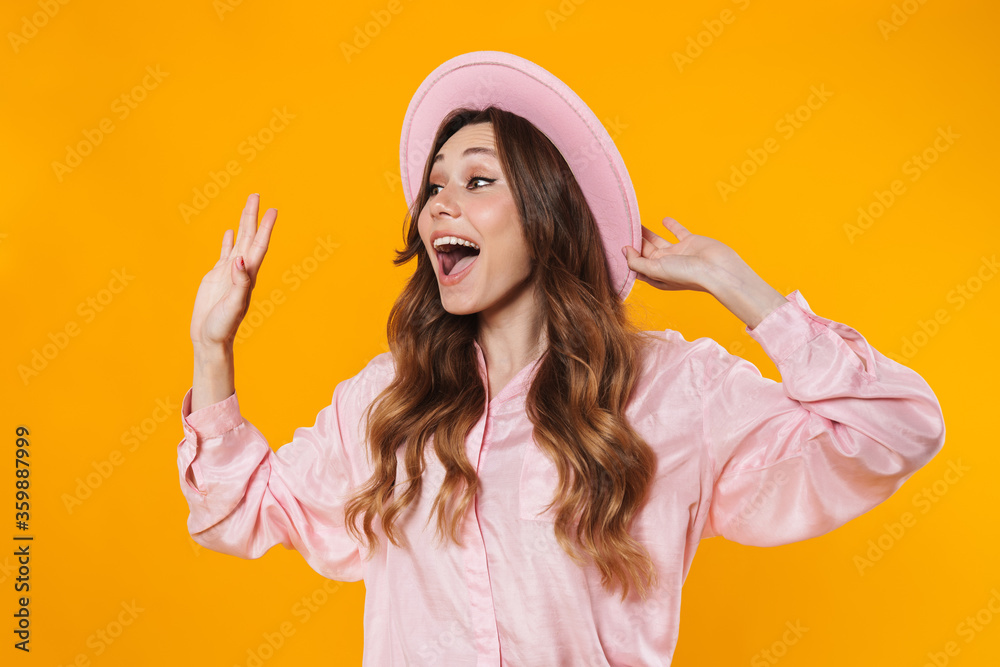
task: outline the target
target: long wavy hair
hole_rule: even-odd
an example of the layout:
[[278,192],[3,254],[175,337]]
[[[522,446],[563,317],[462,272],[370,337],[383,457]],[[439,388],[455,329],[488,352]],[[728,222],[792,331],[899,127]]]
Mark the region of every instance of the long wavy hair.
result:
[[[371,557],[380,545],[371,523],[379,514],[383,531],[396,546],[401,546],[395,519],[421,492],[425,445],[433,434],[433,448],[446,473],[430,512],[437,512],[437,534],[460,543],[459,524],[478,490],[479,479],[464,450],[466,436],[482,415],[486,397],[473,343],[477,334],[477,314],[455,315],[443,309],[434,269],[418,231],[417,220],[429,198],[427,185],[435,154],[465,124],[491,123],[504,176],[510,185],[531,260],[531,280],[538,291],[548,341],[524,404],[537,446],[554,462],[559,474],[554,528],[558,543],[575,562],[584,565],[578,546],[600,570],[604,589],[621,586],[623,602],[633,584],[644,599],[658,578],[648,551],[629,534],[630,524],[642,505],[656,468],[656,454],[628,423],[624,412],[641,371],[643,345],[650,339],[634,325],[612,286],[601,236],[584,194],[558,149],[536,126],[517,114],[492,106],[482,109],[457,108],[441,121],[424,168],[422,183],[404,220],[407,247],[397,251],[396,266],[417,258],[416,269],[392,307],[386,328],[396,376],[368,407],[366,435],[374,470],[372,477],[354,493],[345,508],[345,522],[352,534],[363,540],[355,523],[361,514]],[[403,447],[407,482],[397,486],[397,449]],[[457,504],[449,514],[449,501]]]

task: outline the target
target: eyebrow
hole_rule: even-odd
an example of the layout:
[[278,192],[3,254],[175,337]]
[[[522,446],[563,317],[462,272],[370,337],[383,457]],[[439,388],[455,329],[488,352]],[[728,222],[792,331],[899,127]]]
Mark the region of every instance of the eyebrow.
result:
[[[495,158],[497,157],[496,153],[492,148],[480,146],[476,146],[465,149],[462,154],[462,158],[470,155],[481,154],[491,156]],[[438,153],[435,157],[433,163],[436,163],[443,160],[444,156],[442,153]]]

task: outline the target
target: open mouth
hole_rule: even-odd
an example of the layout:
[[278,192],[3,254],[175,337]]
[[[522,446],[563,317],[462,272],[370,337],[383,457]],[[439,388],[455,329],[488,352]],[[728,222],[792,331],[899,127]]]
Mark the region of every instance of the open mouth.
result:
[[443,244],[437,248],[437,256],[443,275],[454,275],[463,271],[471,265],[479,255],[480,250],[472,247],[455,243],[457,244]]

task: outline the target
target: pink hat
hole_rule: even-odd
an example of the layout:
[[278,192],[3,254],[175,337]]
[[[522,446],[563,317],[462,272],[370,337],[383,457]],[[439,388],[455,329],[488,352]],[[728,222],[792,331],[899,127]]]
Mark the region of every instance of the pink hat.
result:
[[460,55],[446,61],[429,74],[412,97],[403,121],[400,149],[400,165],[406,203],[409,207],[422,184],[423,168],[440,121],[454,108],[465,107],[480,109],[493,105],[522,116],[539,128],[559,150],[578,182],[594,215],[602,237],[613,286],[623,301],[629,293],[637,275],[628,266],[621,248],[626,245],[641,249],[641,225],[634,188],[620,153],[603,125],[579,96],[560,80],[537,64],[513,54],[497,51],[478,51]]

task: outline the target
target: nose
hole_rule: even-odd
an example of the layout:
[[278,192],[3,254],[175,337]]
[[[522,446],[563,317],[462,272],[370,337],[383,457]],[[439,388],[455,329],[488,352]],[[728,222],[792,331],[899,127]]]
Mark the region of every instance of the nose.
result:
[[431,203],[430,209],[432,217],[436,218],[444,214],[455,217],[458,207],[452,191],[452,184],[448,184],[438,190]]

